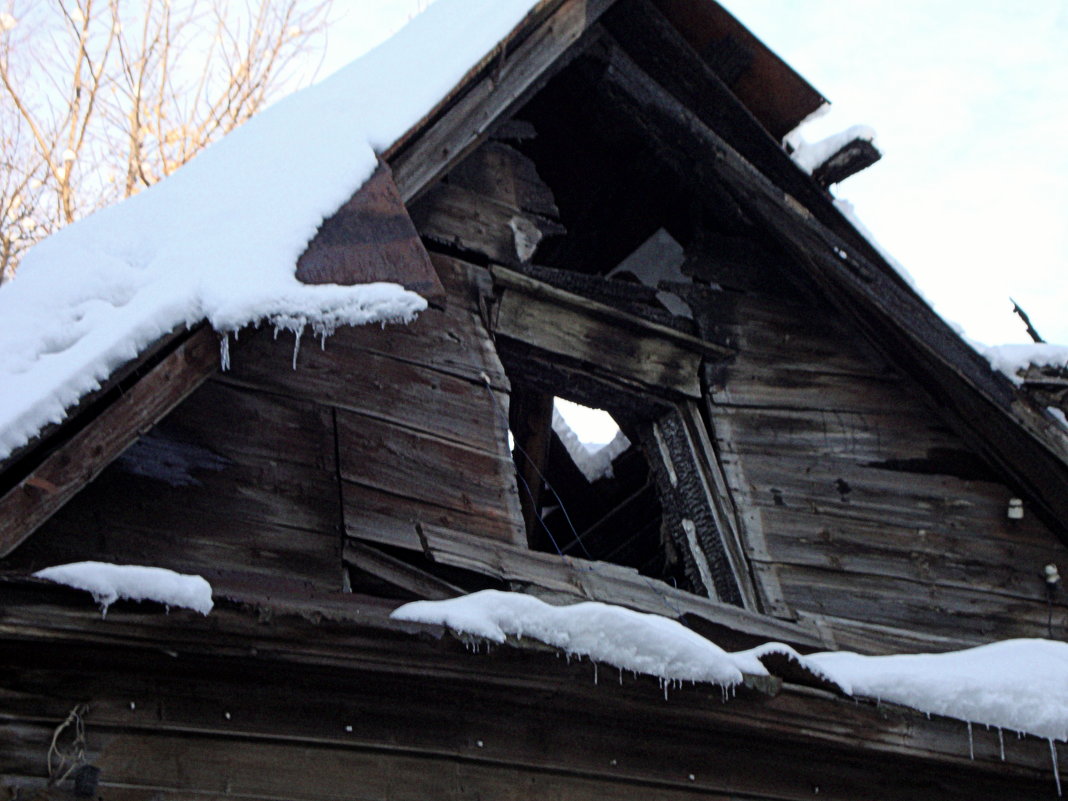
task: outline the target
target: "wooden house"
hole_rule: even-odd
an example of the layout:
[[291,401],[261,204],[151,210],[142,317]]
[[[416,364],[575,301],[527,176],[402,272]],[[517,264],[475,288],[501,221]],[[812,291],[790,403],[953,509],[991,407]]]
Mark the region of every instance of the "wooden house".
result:
[[[1043,406],[995,371],[939,318],[838,208],[826,188],[879,157],[866,142],[851,143],[807,175],[779,143],[825,100],[712,0],[544,0],[418,124],[382,153],[379,170],[320,230],[297,265],[307,283],[402,282],[431,301],[412,324],[340,328],[322,347],[294,343],[258,329],[229,342],[230,370],[219,370],[219,335],[203,325],[165,335],[0,466],[0,792],[5,798],[200,799],[720,799],[1052,797],[1051,740],[1009,738],[954,720],[846,697],[786,663],[724,703],[718,687],[685,686],[666,695],[651,677],[594,682],[595,668],[525,640],[481,654],[440,628],[389,619],[399,603],[495,588],[530,593],[556,604],[592,599],[668,616],[730,649],[776,639],[800,650],[945,651],[1013,637],[1063,639],[1068,614],[1042,578],[1046,564],[1068,565],[1068,436]],[[84,560],[159,566],[208,578],[217,604],[208,617],[151,603],[116,602],[105,617],[84,593],[32,577],[39,568]],[[578,469],[551,422],[556,396],[610,412],[632,444],[593,482]]]

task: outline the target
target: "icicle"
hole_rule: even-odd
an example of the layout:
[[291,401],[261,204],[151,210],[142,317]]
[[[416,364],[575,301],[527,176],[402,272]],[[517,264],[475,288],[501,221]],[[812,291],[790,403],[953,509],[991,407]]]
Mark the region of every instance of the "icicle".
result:
[[971,721],[967,721],[967,727],[969,743],[969,751],[970,759],[974,761],[974,747],[973,730]]
[[620,667],[618,670],[619,685],[622,686],[623,684],[623,669]]
[[1005,761],[1005,750],[1004,743],[1003,730],[999,727],[997,730],[999,743],[1000,757],[1001,761]]
[[597,685],[598,683],[598,669],[597,664],[594,660],[593,664],[594,670],[594,684]]
[[1058,797],[1062,797],[1062,792],[1056,747],[1053,738],[1048,739],[1050,749],[1052,764]]
[[294,330],[295,339],[292,360],[292,368],[295,372],[297,368],[297,362],[304,326],[303,324]]
[[664,699],[666,702],[668,699],[668,683],[667,681],[663,681],[663,685]]
[[228,332],[224,332],[220,342],[220,359],[221,369],[224,373],[230,369],[229,336]]

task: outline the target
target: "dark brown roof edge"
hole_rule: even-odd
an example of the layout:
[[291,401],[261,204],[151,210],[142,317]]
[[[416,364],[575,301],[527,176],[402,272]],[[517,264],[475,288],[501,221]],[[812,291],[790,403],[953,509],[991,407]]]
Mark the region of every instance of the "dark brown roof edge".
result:
[[654,0],[657,7],[767,130],[778,141],[828,101],[823,96],[722,6],[712,0]]

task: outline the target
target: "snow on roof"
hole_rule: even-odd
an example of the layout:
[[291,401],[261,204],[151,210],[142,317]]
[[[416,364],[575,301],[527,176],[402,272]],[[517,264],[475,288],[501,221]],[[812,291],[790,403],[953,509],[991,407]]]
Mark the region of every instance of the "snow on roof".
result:
[[88,561],[50,567],[33,573],[37,577],[90,592],[105,614],[109,606],[120,598],[138,601],[150,600],[170,606],[187,608],[205,615],[213,609],[212,586],[200,576],[178,573],[162,568]]
[[846,694],[900,704],[927,713],[1023,732],[1052,740],[1068,740],[1068,643],[1037,639],[1009,640],[951,653],[866,656],[848,652],[827,652],[803,656],[783,643],[769,643],[747,651],[730,653],[671,619],[592,601],[559,607],[522,594],[489,590],[443,601],[419,601],[400,606],[390,617],[402,620],[442,625],[456,631],[501,643],[509,636],[530,637],[572,654],[657,677],[666,682],[689,680],[704,681],[728,687],[741,683],[744,675],[768,676],[760,656],[783,653],[808,670],[836,684]]
[[0,460],[28,442],[46,425],[63,421],[66,410],[154,341],[178,327],[205,321],[224,333],[263,321],[298,331],[306,327],[326,335],[340,325],[409,320],[426,306],[424,299],[393,284],[349,286],[301,284],[295,277],[295,263],[323,219],[334,213],[373,173],[377,153],[393,144],[456,86],[530,11],[534,0],[439,0],[391,39],[315,86],[285,98],[209,148],[169,178],[135,196],[65,228],[32,249],[23,260],[17,278],[0,288]]

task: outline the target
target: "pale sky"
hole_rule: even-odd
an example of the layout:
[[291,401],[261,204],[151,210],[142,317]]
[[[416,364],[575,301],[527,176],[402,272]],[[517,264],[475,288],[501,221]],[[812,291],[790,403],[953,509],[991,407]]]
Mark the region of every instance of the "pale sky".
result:
[[[989,344],[1028,340],[1022,326],[1011,312],[1010,294],[1020,302],[1047,340],[1068,343],[1068,148],[1068,2],[1053,0],[724,0],[726,7],[833,103],[830,113],[803,129],[811,141],[859,123],[875,128],[884,160],[836,188],[835,194],[849,200],[878,241],[904,265],[921,291],[944,317],[964,327],[966,335]],[[328,74],[398,28],[429,0],[352,0],[336,12],[323,74]]]

